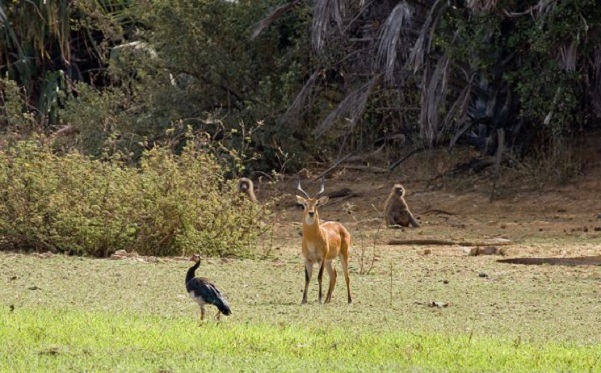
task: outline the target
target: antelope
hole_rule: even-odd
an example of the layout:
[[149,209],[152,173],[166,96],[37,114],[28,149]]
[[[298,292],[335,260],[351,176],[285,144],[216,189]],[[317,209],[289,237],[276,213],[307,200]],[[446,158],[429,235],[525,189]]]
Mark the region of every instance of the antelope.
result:
[[305,285],[301,304],[306,304],[308,288],[312,275],[314,264],[319,263],[318,281],[319,287],[319,303],[322,303],[322,282],[324,267],[328,272],[330,281],[325,303],[330,303],[338,272],[332,266],[332,261],[339,256],[344,272],[347,290],[348,304],[352,303],[348,265],[351,236],[347,229],[340,222],[320,222],[318,211],[318,207],[327,203],[329,199],[328,195],[319,197],[326,190],[323,177],[320,190],[313,199],[302,189],[300,179],[298,181],[297,190],[305,196],[296,195],[297,203],[303,206],[302,241],[302,253],[305,259]]

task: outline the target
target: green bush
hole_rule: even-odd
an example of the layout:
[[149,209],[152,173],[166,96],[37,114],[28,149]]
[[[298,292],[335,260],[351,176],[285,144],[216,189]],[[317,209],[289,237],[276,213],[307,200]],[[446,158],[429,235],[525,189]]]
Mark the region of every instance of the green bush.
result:
[[199,147],[196,141],[190,138],[181,155],[174,155],[168,148],[156,147],[143,154],[139,168],[129,167],[119,156],[103,162],[72,150],[61,157],[54,154],[44,138],[18,142],[0,151],[0,249],[48,250],[79,255],[107,256],[119,249],[134,250],[143,255],[181,255],[196,252],[206,255],[228,255],[245,256],[252,255],[256,241],[263,232],[257,223],[263,214],[269,213],[265,207],[255,205],[237,193],[234,181],[226,181],[224,176],[226,172],[208,152]]

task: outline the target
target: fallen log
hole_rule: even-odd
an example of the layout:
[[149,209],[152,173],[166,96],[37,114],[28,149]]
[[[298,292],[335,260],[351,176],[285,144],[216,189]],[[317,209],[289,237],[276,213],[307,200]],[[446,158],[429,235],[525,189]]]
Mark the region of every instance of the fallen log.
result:
[[485,246],[506,245],[510,245],[514,243],[509,240],[492,240],[487,242],[469,241],[458,241],[435,239],[393,239],[388,241],[387,245],[448,245],[471,246]]

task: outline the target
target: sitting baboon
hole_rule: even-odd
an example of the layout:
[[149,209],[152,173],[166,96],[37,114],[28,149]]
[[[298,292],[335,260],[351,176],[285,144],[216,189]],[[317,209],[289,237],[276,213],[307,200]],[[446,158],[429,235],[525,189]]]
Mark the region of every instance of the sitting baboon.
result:
[[384,210],[386,226],[389,227],[399,226],[406,227],[410,226],[419,227],[419,225],[409,209],[407,204],[404,199],[405,190],[401,184],[395,184],[392,188],[391,192],[386,200]]
[[255,195],[254,190],[254,186],[252,180],[251,180],[247,178],[240,178],[239,181],[238,185],[239,189],[239,192],[246,194],[247,196],[253,203],[258,204],[258,201]]

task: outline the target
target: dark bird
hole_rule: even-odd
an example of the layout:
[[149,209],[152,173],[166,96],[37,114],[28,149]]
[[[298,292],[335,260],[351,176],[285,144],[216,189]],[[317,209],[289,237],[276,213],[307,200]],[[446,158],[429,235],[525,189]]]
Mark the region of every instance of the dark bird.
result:
[[190,261],[194,261],[196,262],[187,272],[185,282],[186,280],[186,289],[189,294],[200,306],[200,318],[203,322],[205,315],[205,310],[204,306],[207,304],[215,305],[218,309],[217,318],[219,320],[221,314],[230,315],[231,311],[230,307],[227,301],[223,296],[218,288],[208,279],[201,277],[195,277],[195,271],[199,266],[201,261],[199,255],[197,254],[190,258]]

